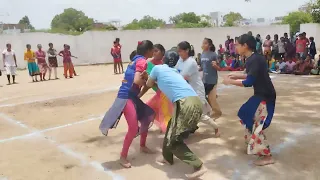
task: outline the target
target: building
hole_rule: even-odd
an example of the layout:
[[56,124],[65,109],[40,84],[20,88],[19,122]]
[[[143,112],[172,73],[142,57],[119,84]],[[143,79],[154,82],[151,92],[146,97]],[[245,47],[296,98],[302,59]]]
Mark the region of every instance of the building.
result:
[[0,23],[0,33],[5,34],[14,34],[18,33],[29,32],[30,30],[31,29],[27,29],[26,30],[25,25],[19,24],[8,24]]
[[211,17],[211,24],[215,27],[219,27],[224,25],[224,20],[223,18],[224,16],[222,12],[211,12],[209,16]]
[[278,24],[282,23],[284,16],[279,16],[281,17],[276,17],[274,18],[272,23],[274,24]]

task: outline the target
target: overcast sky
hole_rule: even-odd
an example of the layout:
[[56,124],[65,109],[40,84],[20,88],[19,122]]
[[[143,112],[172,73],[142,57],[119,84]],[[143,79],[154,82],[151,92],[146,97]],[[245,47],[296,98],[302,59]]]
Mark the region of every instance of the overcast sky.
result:
[[0,0],[0,21],[7,23],[16,23],[25,15],[29,16],[32,25],[38,29],[45,28],[49,28],[52,18],[57,14],[63,12],[63,9],[72,7],[85,12],[90,17],[102,22],[107,22],[114,19],[121,20],[121,24],[125,24],[136,18],[140,18],[147,14],[168,21],[169,17],[182,12],[194,12],[198,14],[209,14],[210,12],[219,11],[225,13],[232,11],[241,13],[246,18],[257,18],[261,17],[266,18],[271,18],[284,15],[291,11],[298,9],[298,7],[306,2],[306,0],[251,0],[251,3],[247,3],[242,0],[31,0],[27,1],[23,0]]

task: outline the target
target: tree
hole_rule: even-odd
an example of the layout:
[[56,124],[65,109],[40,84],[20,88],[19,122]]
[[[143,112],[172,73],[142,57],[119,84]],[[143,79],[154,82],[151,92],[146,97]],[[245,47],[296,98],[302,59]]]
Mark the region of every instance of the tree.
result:
[[312,17],[309,13],[301,11],[290,12],[287,16],[283,17],[282,24],[288,24],[290,25],[290,29],[292,33],[295,33],[299,31],[300,29],[300,24],[308,23],[312,22]]
[[124,30],[130,30],[147,29],[155,29],[164,25],[165,23],[165,21],[161,19],[157,19],[148,15],[146,16],[145,16],[140,20],[135,19],[130,23],[123,27]]
[[178,28],[196,28],[211,27],[211,25],[210,21],[211,17],[209,16],[203,15],[199,16],[197,15],[193,12],[188,12],[190,13],[182,13],[175,16],[170,17],[169,20],[172,24],[175,24],[175,27]]
[[320,23],[320,0],[316,0],[315,2],[311,3],[311,14],[313,21],[313,22],[318,23]]
[[192,23],[196,24],[200,22],[201,21],[201,17],[196,15],[194,12],[191,12],[187,13],[182,13],[175,16],[169,18],[170,22],[174,24],[185,23]]
[[67,8],[69,9],[65,9],[63,13],[57,15],[52,19],[51,26],[52,29],[58,29],[68,31],[74,31],[83,32],[92,29],[92,26],[94,22],[94,20],[85,15],[85,13],[72,8]]
[[237,26],[237,23],[243,19],[242,15],[239,13],[235,12],[231,12],[227,14],[223,17],[223,18],[225,22],[224,26],[230,27],[235,26]]
[[24,16],[19,22],[18,24],[23,25],[25,29],[29,29],[34,30],[35,29],[31,24],[29,19],[28,16]]

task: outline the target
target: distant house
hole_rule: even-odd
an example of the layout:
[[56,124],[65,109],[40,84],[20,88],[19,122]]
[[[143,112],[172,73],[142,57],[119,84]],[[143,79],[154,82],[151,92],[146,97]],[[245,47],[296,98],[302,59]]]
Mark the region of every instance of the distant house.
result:
[[24,26],[26,25],[18,24],[0,24],[0,29],[1,33],[6,34],[21,33],[25,32],[29,32],[31,30],[29,29],[28,29]]
[[175,24],[165,24],[160,28],[165,29],[170,29],[175,28]]

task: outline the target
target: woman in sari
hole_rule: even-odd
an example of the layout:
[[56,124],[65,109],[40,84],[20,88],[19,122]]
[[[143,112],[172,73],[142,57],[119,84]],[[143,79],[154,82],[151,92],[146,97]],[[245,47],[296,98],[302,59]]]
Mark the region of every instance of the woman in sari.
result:
[[141,73],[145,71],[147,67],[147,59],[152,57],[153,53],[153,43],[148,40],[143,41],[138,43],[136,54],[127,68],[120,88],[116,99],[113,104],[105,115],[101,123],[99,128],[102,133],[107,136],[109,129],[116,127],[123,112],[128,125],[128,131],[125,137],[122,150],[120,157],[120,164],[125,168],[130,168],[131,164],[127,158],[128,152],[131,144],[133,140],[136,136],[140,134],[140,151],[146,153],[153,153],[146,145],[146,140],[148,132],[148,129],[154,119],[155,115],[154,111],[147,105],[138,97],[141,87],[145,85],[145,80],[141,78]]
[[[42,50],[42,46],[43,45],[39,44],[36,46],[38,47],[38,51],[36,51],[36,57],[39,69],[40,69],[40,79],[41,81],[45,81],[46,80],[45,77],[47,70],[49,70],[49,74],[51,75],[51,67],[50,69],[46,61],[46,55],[45,51]],[[50,75],[49,77],[49,81],[51,79]]]
[[[254,91],[254,95],[244,104],[243,104],[238,113],[241,124],[246,128],[244,137],[247,145],[246,150],[247,154],[257,155],[260,157],[253,163],[258,166],[262,166],[272,164],[275,162],[272,157],[269,145],[266,141],[264,130],[270,126],[274,114],[276,98],[276,92],[269,76],[265,57],[257,53],[254,53],[256,46],[256,40],[251,36],[244,34],[239,39],[237,46],[240,54],[247,56],[246,67],[246,74],[231,74],[222,81],[226,85],[234,85],[242,87],[253,87]],[[238,81],[238,79],[242,79],[242,81]]]
[[66,44],[64,44],[64,50],[60,51],[58,55],[63,57],[64,74],[65,78],[68,78],[68,71],[69,73],[69,77],[72,78],[73,78],[74,72],[74,67],[72,62],[71,57],[73,57],[75,56],[72,56],[70,50],[70,46]]
[[[168,99],[157,87],[153,87],[153,89],[156,93],[146,104],[152,108],[155,112],[156,114],[155,123],[160,129],[162,133],[166,132],[167,125],[171,117],[172,113],[172,108],[173,108],[172,104]],[[154,47],[153,59],[150,61],[148,61],[147,72],[150,75],[151,70],[157,65],[163,64],[162,60],[165,53],[165,51],[164,47],[160,44],[155,44]]]

